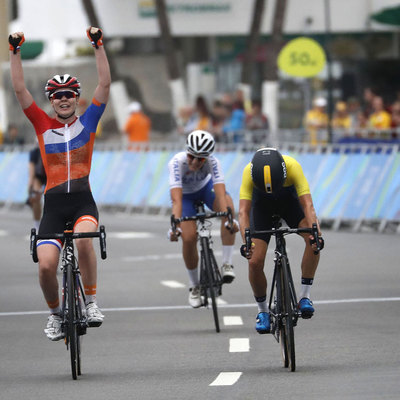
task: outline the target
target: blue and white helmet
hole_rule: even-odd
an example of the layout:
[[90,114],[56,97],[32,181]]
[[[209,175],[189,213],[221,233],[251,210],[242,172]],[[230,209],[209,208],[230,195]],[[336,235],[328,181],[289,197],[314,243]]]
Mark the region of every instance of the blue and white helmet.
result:
[[191,154],[196,157],[207,157],[211,155],[214,150],[215,146],[215,141],[212,135],[206,131],[200,130],[195,130],[188,135],[187,140],[187,152]]

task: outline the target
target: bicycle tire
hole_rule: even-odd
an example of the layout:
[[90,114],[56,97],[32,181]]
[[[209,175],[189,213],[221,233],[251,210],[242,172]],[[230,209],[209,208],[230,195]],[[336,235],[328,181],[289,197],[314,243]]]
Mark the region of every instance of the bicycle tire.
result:
[[216,296],[215,291],[214,276],[212,268],[211,256],[210,252],[212,251],[209,247],[209,241],[207,237],[201,237],[202,256],[204,257],[204,271],[205,269],[207,287],[206,294],[209,293],[211,300],[214,320],[216,332],[219,333],[220,329],[217,304]]
[[78,374],[78,365],[80,365],[79,354],[79,346],[78,342],[79,340],[76,321],[77,321],[77,315],[75,293],[75,286],[74,275],[72,270],[72,266],[73,265],[69,264],[66,266],[67,270],[67,291],[68,313],[67,329],[68,335],[68,341],[69,345],[71,366],[72,378],[76,381]]
[[295,351],[294,328],[293,318],[294,316],[294,311],[292,305],[290,288],[289,283],[289,278],[288,263],[286,258],[282,257],[281,261],[282,277],[282,282],[283,296],[282,296],[285,320],[284,321],[284,329],[286,338],[287,348],[288,362],[288,366],[293,373],[296,368]]
[[276,298],[275,312],[277,316],[279,333],[278,331],[279,342],[281,347],[281,352],[283,363],[285,368],[288,368],[289,364],[288,349],[287,337],[284,325],[282,315],[285,313],[284,304],[283,281],[282,266],[277,264],[275,267],[276,274],[275,278]]

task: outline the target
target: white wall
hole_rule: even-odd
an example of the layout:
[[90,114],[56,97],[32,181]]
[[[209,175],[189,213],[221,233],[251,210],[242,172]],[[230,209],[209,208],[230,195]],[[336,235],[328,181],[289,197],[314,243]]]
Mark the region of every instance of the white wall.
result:
[[[254,0],[166,0],[168,6],[173,10],[169,13],[172,33],[177,36],[190,35],[212,35],[247,34],[249,30]],[[66,37],[75,39],[82,38],[88,23],[80,0],[19,0],[20,19],[10,26],[10,31],[21,30],[25,32],[27,39],[38,40]],[[94,4],[103,28],[108,37],[133,36],[159,36],[159,31],[152,0],[94,0]],[[383,8],[398,5],[400,1],[392,0],[330,0],[332,31],[355,32],[366,31],[370,24],[372,29],[396,30],[394,26],[370,23],[369,15]],[[285,28],[285,33],[300,34],[304,32],[306,18],[311,17],[313,21],[308,30],[312,32],[323,32],[325,28],[324,0],[289,0]],[[270,33],[272,24],[273,12],[276,0],[267,0],[266,11],[262,27],[263,33]]]

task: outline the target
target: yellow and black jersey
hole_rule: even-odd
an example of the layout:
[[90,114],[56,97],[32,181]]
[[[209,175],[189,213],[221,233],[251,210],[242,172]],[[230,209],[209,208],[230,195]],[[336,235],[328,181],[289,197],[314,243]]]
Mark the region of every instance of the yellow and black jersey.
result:
[[[293,186],[296,192],[298,197],[302,196],[306,194],[310,194],[309,185],[301,167],[300,163],[292,157],[283,154],[283,158],[285,162],[287,171],[287,176],[283,186],[284,188],[288,188]],[[240,189],[240,199],[248,200],[252,200],[254,184],[251,175],[251,162],[246,165],[243,171],[242,177],[242,181]],[[279,198],[279,192],[278,195]]]

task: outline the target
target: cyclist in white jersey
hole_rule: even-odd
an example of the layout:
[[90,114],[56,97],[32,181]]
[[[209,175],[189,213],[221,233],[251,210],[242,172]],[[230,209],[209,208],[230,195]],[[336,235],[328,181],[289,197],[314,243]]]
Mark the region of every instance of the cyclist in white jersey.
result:
[[[219,160],[213,154],[215,142],[211,134],[197,129],[188,135],[187,142],[187,150],[176,154],[169,162],[169,180],[172,205],[172,214],[177,218],[196,215],[196,211],[194,205],[196,201],[202,200],[208,208],[214,211],[227,211],[227,207],[231,208],[234,215],[234,209],[231,196],[226,192],[224,177]],[[199,285],[197,239],[196,224],[193,220],[180,223],[176,232],[169,230],[168,235],[170,241],[177,241],[179,236],[182,236],[182,248],[184,261],[188,272],[190,284],[189,295],[189,304],[195,309],[202,305],[200,296]],[[229,230],[227,218],[221,220],[221,235],[223,251],[221,273],[224,283],[231,283],[235,277],[232,264],[233,250],[235,238],[235,234],[238,230],[238,222],[234,220],[233,228]]]

